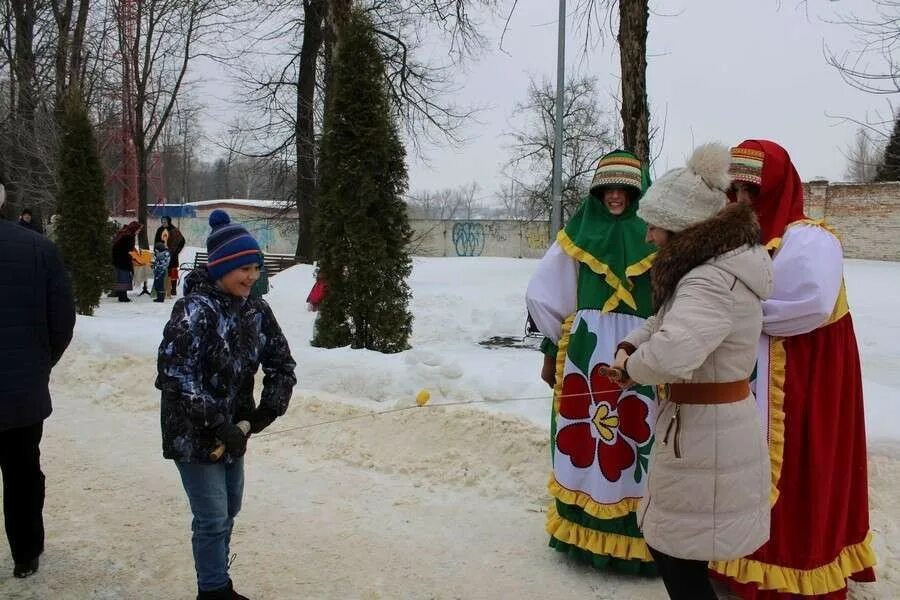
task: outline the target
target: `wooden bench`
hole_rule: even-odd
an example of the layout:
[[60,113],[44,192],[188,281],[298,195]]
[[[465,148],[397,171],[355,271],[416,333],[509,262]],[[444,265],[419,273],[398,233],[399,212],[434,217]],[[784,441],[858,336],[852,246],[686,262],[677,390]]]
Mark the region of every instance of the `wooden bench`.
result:
[[[262,275],[253,290],[259,289],[258,294],[261,295],[267,293],[270,287],[269,277],[273,276],[288,268],[298,264],[294,255],[282,254],[267,254],[263,253],[263,260]],[[195,255],[193,263],[186,262],[179,265],[179,270],[184,271],[190,271],[206,265],[208,261],[208,252],[204,251],[198,251]]]
[[[296,256],[284,254],[263,254],[263,265],[268,275],[272,276],[280,272],[297,264]],[[198,251],[195,256],[193,263],[182,263],[178,269],[189,271],[206,265],[208,261],[208,252],[202,251]]]

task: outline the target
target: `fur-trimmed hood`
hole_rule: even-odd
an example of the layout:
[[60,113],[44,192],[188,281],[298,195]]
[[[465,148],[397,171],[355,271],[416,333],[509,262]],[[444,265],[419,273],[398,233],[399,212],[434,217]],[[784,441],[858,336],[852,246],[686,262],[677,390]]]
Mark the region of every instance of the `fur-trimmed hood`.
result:
[[734,203],[727,206],[712,218],[692,226],[675,235],[658,253],[651,272],[654,304],[657,311],[672,297],[680,280],[695,267],[705,263],[711,263],[743,282],[751,291],[763,300],[771,294],[773,286],[773,276],[771,262],[765,248],[760,245],[760,228],[752,206],[742,203]]

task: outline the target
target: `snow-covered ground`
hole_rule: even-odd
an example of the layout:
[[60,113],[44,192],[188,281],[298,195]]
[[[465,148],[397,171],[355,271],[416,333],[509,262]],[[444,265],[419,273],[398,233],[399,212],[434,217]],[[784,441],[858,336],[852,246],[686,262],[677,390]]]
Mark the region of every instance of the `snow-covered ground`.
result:
[[[309,347],[314,314],[306,311],[305,298],[313,281],[310,267],[298,266],[275,277],[268,299],[292,345],[299,382],[288,414],[270,428],[274,431],[358,415],[361,419],[252,438],[248,454],[244,508],[235,525],[233,574],[238,589],[255,599],[332,598],[569,598],[664,599],[661,582],[602,575],[571,563],[548,548],[543,530],[548,470],[547,430],[549,393],[538,377],[541,355],[528,348],[483,347],[477,343],[495,336],[521,337],[524,328],[523,289],[537,261],[493,258],[416,258],[411,282],[415,320],[412,350],[393,356],[351,349],[323,350]],[[7,547],[0,543],[0,598],[192,598],[195,589],[189,537],[190,513],[174,467],[159,454],[158,392],[153,388],[156,349],[172,303],[155,304],[145,295],[126,305],[106,298],[94,318],[79,318],[74,343],[53,374],[54,414],[46,424],[42,448],[48,488],[46,505],[47,547],[39,574],[27,581],[14,580]],[[869,432],[872,522],[879,559],[879,584],[853,588],[853,599],[900,598],[900,404],[900,322],[894,309],[900,294],[900,264],[849,261],[847,283],[863,359]],[[427,388],[433,400],[424,408],[415,407],[415,394]],[[473,406],[440,407],[440,403],[475,402]],[[409,410],[378,416],[374,412],[401,407]]]

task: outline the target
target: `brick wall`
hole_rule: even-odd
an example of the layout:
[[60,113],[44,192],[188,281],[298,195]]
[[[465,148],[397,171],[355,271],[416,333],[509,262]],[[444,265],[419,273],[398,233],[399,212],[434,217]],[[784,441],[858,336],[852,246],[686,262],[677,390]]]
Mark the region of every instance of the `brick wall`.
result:
[[864,184],[830,183],[823,181],[815,181],[805,184],[806,212],[808,217],[820,219],[824,218],[828,224],[836,229],[843,243],[845,257],[877,260],[900,261],[900,182]]

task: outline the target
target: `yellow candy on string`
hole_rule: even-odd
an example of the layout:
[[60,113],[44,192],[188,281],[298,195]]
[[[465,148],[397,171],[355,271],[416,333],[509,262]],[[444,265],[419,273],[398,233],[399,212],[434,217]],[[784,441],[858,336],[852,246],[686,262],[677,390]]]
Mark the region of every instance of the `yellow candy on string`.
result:
[[426,389],[422,389],[416,396],[416,402],[419,407],[423,406],[427,404],[430,399],[430,392]]

